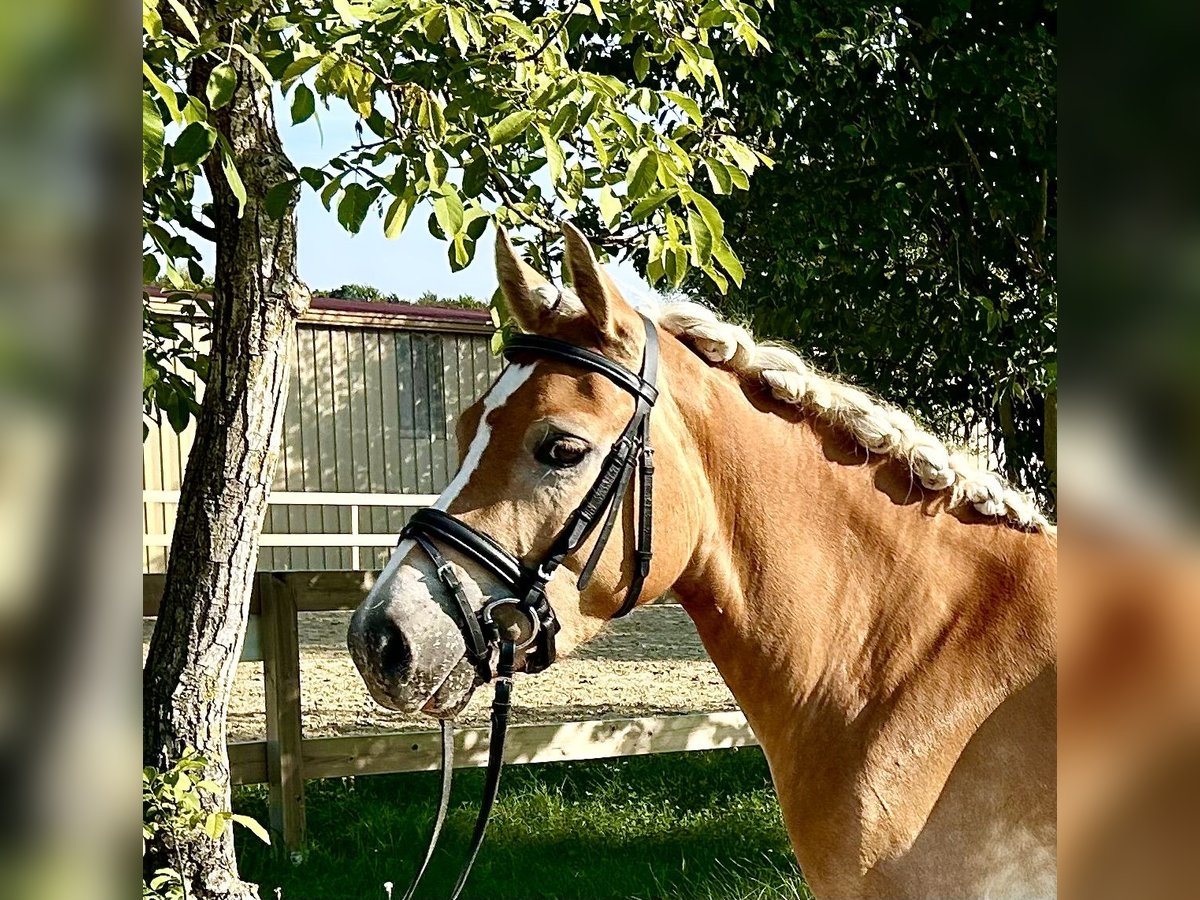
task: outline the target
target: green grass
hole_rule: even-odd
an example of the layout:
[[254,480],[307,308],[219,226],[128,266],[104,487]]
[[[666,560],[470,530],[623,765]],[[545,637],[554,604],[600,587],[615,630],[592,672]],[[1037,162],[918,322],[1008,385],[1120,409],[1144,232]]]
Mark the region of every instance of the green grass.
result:
[[[512,766],[505,769],[497,807],[464,897],[496,899],[640,898],[644,900],[723,900],[735,898],[806,900],[809,896],[788,845],[764,758],[757,748],[641,757],[596,762]],[[326,780],[307,784],[308,849],[302,862],[294,864],[245,833],[237,839],[242,876],[261,884],[264,900],[272,900],[278,885],[285,900],[384,900],[384,882],[393,881],[396,899],[401,896],[426,841],[436,802],[438,775],[425,773]],[[442,842],[417,897],[446,897],[454,880],[474,822],[483,772],[456,771],[453,800]],[[235,809],[266,821],[265,788],[253,787],[235,793]]]

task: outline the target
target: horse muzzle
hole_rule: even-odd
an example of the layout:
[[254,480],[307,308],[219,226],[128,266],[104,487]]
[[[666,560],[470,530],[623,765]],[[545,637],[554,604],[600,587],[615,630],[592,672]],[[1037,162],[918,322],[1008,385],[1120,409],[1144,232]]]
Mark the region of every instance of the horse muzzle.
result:
[[382,706],[402,712],[424,711],[437,716],[451,715],[464,707],[478,681],[476,670],[466,659],[466,647],[461,633],[455,623],[432,603],[399,591],[389,591],[389,597],[369,598],[354,613],[347,634],[347,645],[351,656],[372,697]]

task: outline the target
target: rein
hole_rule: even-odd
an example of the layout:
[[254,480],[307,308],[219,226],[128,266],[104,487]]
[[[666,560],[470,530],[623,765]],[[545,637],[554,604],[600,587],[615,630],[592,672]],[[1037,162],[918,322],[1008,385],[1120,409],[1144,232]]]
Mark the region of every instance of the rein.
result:
[[[640,372],[633,372],[599,354],[567,342],[536,335],[514,335],[503,348],[506,359],[532,355],[563,362],[602,375],[634,397],[636,407],[629,421],[610,449],[593,484],[540,561],[531,565],[518,559],[487,534],[432,506],[416,511],[400,534],[400,540],[412,539],[433,562],[438,579],[447,590],[466,645],[466,655],[481,682],[496,682],[491,710],[489,756],[481,806],[464,863],[450,897],[456,900],[464,887],[483,840],[498,791],[509,714],[516,653],[524,652],[524,671],[533,674],[544,670],[557,659],[555,638],[561,626],[547,598],[546,586],[558,568],[601,526],[598,539],[576,582],[581,591],[587,586],[614,526],[627,490],[635,490],[636,503],[633,570],[626,596],[613,618],[625,616],[636,606],[651,565],[653,518],[653,453],[650,441],[649,417],[657,397],[658,339],[654,324],[643,315],[645,342]],[[438,545],[447,546],[478,563],[507,588],[511,595],[487,602],[479,612],[474,611],[461,583]],[[441,723],[441,778],[440,799],[429,844],[403,900],[412,899],[435,850],[449,806],[453,764],[453,724],[446,718]],[[495,612],[507,606],[526,618],[530,632],[520,643],[503,635]],[[636,487],[631,487],[634,469],[637,473]]]

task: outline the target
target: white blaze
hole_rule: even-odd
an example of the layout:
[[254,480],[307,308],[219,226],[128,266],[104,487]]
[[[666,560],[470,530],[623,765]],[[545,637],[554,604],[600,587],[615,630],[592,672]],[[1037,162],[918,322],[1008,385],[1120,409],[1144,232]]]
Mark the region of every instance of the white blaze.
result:
[[[474,438],[457,473],[433,504],[433,508],[445,511],[469,482],[473,474],[478,467],[490,440],[492,430],[488,418],[491,413],[504,405],[507,401],[525,382],[533,371],[533,365],[510,364],[485,396],[484,406]],[[383,584],[392,578],[413,545],[412,540],[405,540],[398,545],[378,579],[377,585]]]

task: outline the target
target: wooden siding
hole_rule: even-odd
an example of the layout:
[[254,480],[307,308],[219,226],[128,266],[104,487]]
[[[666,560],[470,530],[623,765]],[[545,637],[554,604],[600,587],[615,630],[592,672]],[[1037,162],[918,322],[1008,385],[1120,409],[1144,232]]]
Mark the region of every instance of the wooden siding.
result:
[[[274,491],[342,493],[439,494],[456,468],[457,452],[454,430],[460,411],[484,393],[503,364],[490,351],[490,336],[476,328],[469,331],[434,331],[427,327],[387,326],[387,317],[377,317],[370,327],[343,326],[327,311],[316,321],[299,324],[279,462]],[[362,548],[358,566],[353,566],[355,550],[343,547],[262,547],[258,569],[266,571],[367,569],[382,566],[389,552],[387,547]],[[169,426],[152,426],[143,444],[143,490],[178,491],[195,423],[178,436]],[[349,534],[352,528],[350,505],[287,505],[269,507],[263,534]],[[412,507],[363,506],[358,508],[357,531],[364,534],[394,534],[403,526]],[[169,536],[174,526],[175,504],[144,498],[144,534]],[[145,546],[142,571],[149,573],[165,572],[167,547]],[[200,335],[205,323],[182,327]]]

